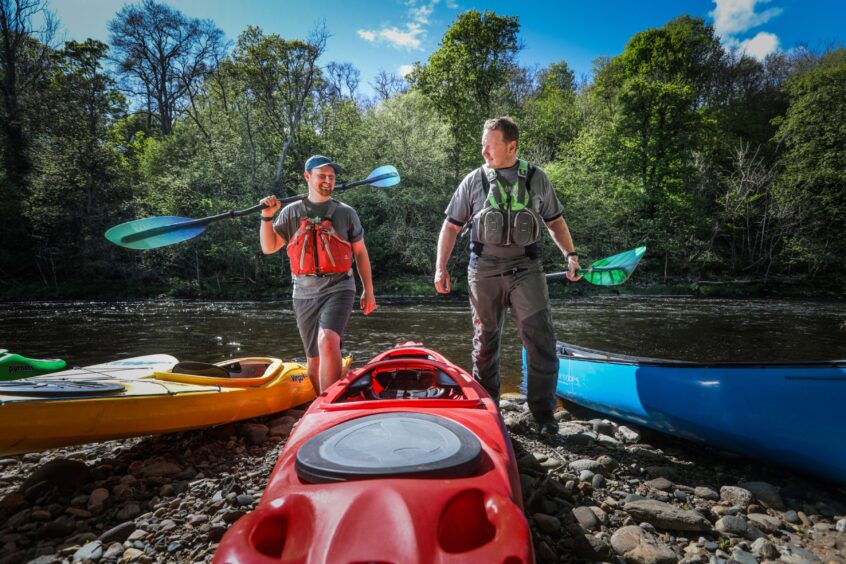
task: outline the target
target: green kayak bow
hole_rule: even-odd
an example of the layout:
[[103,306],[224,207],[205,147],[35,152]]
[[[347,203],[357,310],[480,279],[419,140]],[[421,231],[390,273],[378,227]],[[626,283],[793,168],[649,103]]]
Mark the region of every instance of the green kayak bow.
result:
[[0,381],[7,381],[45,374],[60,370],[66,367],[66,361],[58,359],[33,359],[22,356],[18,354],[10,353],[4,349],[0,349]]

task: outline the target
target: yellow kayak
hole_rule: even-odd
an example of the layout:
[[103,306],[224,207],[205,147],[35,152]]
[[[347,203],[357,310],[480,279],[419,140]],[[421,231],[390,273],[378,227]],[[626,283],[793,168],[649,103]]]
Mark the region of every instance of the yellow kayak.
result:
[[304,366],[270,357],[256,357],[228,360],[216,364],[180,363],[170,355],[151,355],[127,359],[20,380],[0,383],[0,456],[105,440],[201,428],[278,412],[310,401],[316,396]]

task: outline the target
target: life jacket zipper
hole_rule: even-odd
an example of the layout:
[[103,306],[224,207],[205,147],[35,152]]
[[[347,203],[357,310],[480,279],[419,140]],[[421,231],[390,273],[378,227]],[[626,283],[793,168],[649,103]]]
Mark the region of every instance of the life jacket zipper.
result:
[[304,268],[304,259],[308,243],[309,235],[307,231],[304,236],[304,239],[301,251],[299,263],[300,267],[299,266],[301,272]]

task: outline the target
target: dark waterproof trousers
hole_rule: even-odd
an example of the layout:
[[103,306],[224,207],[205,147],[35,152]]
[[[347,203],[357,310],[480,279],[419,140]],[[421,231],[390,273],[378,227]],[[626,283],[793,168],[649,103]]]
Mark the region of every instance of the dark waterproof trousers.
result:
[[550,412],[555,406],[555,391],[558,368],[555,336],[551,316],[547,284],[539,261],[528,261],[526,268],[517,268],[502,274],[492,274],[480,273],[472,267],[468,272],[468,278],[474,326],[473,351],[473,375],[498,403],[500,390],[500,342],[506,311],[509,307],[526,351],[528,368],[527,397],[530,410],[534,413]]

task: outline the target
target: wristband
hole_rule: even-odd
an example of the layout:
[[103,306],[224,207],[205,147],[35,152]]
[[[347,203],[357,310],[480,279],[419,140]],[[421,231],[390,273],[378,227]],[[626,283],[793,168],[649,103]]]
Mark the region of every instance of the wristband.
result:
[[273,220],[273,216],[267,217],[262,215],[261,220],[264,221],[268,222]]
[[569,261],[570,257],[574,257],[578,258],[579,257],[578,253],[574,250],[573,252],[565,253],[565,260]]

